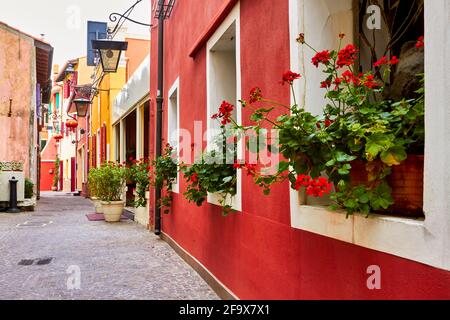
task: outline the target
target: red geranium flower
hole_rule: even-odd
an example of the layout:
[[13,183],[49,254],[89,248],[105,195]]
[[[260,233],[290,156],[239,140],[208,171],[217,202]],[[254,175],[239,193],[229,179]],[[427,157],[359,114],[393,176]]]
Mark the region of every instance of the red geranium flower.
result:
[[196,173],[192,174],[189,181],[193,183],[199,182],[198,181],[198,175],[199,174]]
[[416,48],[420,48],[424,47],[424,36],[420,36],[422,37],[419,37],[417,42],[416,44]]
[[250,92],[250,97],[249,101],[250,103],[254,103],[262,100],[262,92],[260,88],[258,87],[254,87]]
[[383,57],[378,60],[378,61],[374,63],[374,67],[379,67],[388,63],[387,57],[385,56],[383,56]]
[[300,74],[292,72],[293,71],[288,71],[283,74],[281,84],[283,84],[283,85],[287,83],[291,85],[292,84],[294,80],[298,79],[302,76]]
[[390,65],[394,65],[399,63],[401,61],[395,56],[393,56],[389,62]]
[[328,50],[324,50],[326,51],[318,52],[312,59],[312,64],[317,67],[318,67],[320,63],[327,64],[331,58],[330,53]]
[[328,182],[327,178],[321,177],[310,181],[308,186],[306,190],[308,195],[310,196],[317,197],[322,197],[326,194],[330,193],[332,189],[332,184]]
[[322,82],[321,83],[321,88],[329,88],[331,85],[331,80],[326,80]]
[[343,49],[339,51],[338,55],[338,59],[336,63],[338,67],[350,66],[354,64],[354,62],[357,58],[357,52],[358,52],[355,46],[351,44],[349,44]]
[[363,82],[364,86],[371,89],[378,88],[381,86],[375,79],[374,75],[370,74],[366,76]]
[[360,79],[356,76],[349,70],[347,70],[342,74],[342,78],[344,82],[348,83],[352,82],[356,85],[359,85],[360,83]]
[[234,105],[231,104],[225,101],[223,101],[219,109],[219,113],[212,116],[212,119],[218,119],[218,118],[222,119],[221,124],[224,125],[231,123],[231,121],[232,113],[234,109]]
[[298,191],[302,187],[308,187],[311,181],[311,177],[307,175],[301,174],[299,175],[298,175],[297,179],[294,185],[294,189]]

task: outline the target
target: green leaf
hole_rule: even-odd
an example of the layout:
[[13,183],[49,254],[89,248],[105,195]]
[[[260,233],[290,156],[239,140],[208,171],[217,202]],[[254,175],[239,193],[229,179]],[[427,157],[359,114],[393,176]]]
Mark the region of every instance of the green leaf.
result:
[[339,152],[336,152],[335,157],[338,162],[349,162],[355,160],[357,158],[356,156],[352,156],[345,153],[341,151],[337,151]]
[[402,161],[406,160],[407,156],[407,154],[404,148],[402,147],[393,147],[388,150],[383,152],[382,152],[380,156],[382,161],[389,166],[399,165]]
[[224,183],[228,183],[232,181],[233,179],[233,177],[229,176],[230,177],[226,177],[222,179]]
[[368,139],[367,140],[366,147],[366,151],[371,157],[373,159],[378,156],[378,154],[392,147],[393,145],[393,140],[396,138],[392,135],[389,135],[380,133],[376,133],[366,138]]

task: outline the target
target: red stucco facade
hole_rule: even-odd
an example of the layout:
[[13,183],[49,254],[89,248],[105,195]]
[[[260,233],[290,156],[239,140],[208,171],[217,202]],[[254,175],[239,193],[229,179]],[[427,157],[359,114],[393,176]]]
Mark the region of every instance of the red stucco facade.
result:
[[[242,212],[223,218],[220,207],[205,203],[201,208],[187,202],[182,195],[185,190],[185,182],[181,179],[180,194],[175,194],[171,214],[162,216],[162,230],[199,261],[240,299],[409,299],[450,298],[450,272],[438,269],[394,256],[292,228],[290,219],[289,188],[287,184],[274,187],[270,196],[266,197],[254,184],[251,178],[243,175]],[[229,1],[222,0],[188,1],[181,0],[176,3],[172,16],[165,24],[165,71],[164,95],[179,76],[180,82],[180,126],[193,132],[193,121],[206,121],[206,48],[203,44],[193,58],[189,56],[202,34],[208,34],[207,29],[214,25],[213,20]],[[289,33],[289,14],[288,1],[261,0],[257,1],[243,0],[240,2],[241,62],[242,93],[245,97],[252,87],[259,86],[273,98],[289,103],[289,87],[279,86],[280,75],[290,68]],[[155,128],[157,69],[157,28],[153,28],[151,48],[151,115],[150,128]],[[369,290],[366,285],[367,277],[366,269],[371,264],[379,265],[382,271],[382,290]],[[155,131],[151,130],[151,150],[154,150]],[[165,116],[163,133],[167,133],[167,116]],[[243,111],[244,125],[250,113]],[[167,108],[167,98],[163,108]]]

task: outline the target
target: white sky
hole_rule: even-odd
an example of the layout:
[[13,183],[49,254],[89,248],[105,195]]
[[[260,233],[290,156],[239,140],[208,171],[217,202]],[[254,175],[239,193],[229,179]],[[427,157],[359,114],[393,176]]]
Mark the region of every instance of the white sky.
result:
[[[45,34],[45,40],[55,48],[53,63],[63,65],[67,60],[86,55],[86,30],[88,20],[101,21],[110,23],[109,14],[113,12],[123,13],[137,0],[0,0],[0,20],[9,25],[39,38],[41,33]],[[150,0],[144,0],[137,5],[130,18],[145,23],[150,23]],[[129,22],[125,22],[124,26],[128,28],[129,33],[148,36],[149,32],[148,27],[142,26]]]

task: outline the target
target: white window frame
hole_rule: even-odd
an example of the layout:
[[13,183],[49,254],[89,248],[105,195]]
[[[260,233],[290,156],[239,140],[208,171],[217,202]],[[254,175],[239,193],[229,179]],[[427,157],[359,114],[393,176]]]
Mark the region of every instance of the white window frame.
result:
[[[215,105],[212,105],[212,88],[214,84],[212,80],[210,67],[211,59],[211,50],[233,23],[236,25],[236,75],[236,101],[233,102],[236,107],[236,120],[238,124],[242,123],[242,109],[239,100],[241,96],[241,66],[240,49],[241,45],[240,28],[240,2],[238,2],[226,18],[209,39],[206,46],[207,50],[206,64],[207,86],[207,129],[208,131],[213,128],[211,116],[217,112],[219,106]],[[233,209],[239,212],[242,211],[242,173],[240,169],[237,172],[237,177],[236,194],[230,202]],[[219,195],[215,194],[208,194],[207,202],[212,204],[219,205]],[[242,141],[239,141],[237,148],[238,158],[242,158]]]
[[[368,218],[358,213],[346,219],[345,213],[331,211],[324,207],[305,206],[300,205],[298,193],[294,190],[290,190],[291,227],[343,241],[433,266],[450,271],[450,197],[448,161],[450,160],[450,149],[448,145],[450,138],[448,103],[450,99],[450,92],[446,86],[447,73],[450,68],[450,41],[445,31],[450,28],[450,23],[446,14],[450,9],[450,4],[445,0],[425,0],[425,49],[427,53],[425,62],[426,92],[426,117],[424,199],[424,209],[426,217],[424,221],[405,218],[372,215]],[[306,0],[289,0],[291,69],[305,74],[305,65],[310,63],[311,55],[298,44],[295,40],[300,32],[304,32],[307,39],[318,34],[304,29],[305,21],[302,16],[307,13],[303,11]],[[301,93],[303,102],[308,94],[308,88],[304,79],[296,84],[296,91]],[[343,30],[336,30],[337,34]]]
[[[180,155],[180,140],[179,142],[180,134],[180,81],[178,77],[173,84],[169,90],[167,95],[168,99],[167,103],[168,105],[168,110],[167,115],[168,113],[167,137],[167,141],[171,142],[171,136],[174,132],[171,132],[171,125],[174,116],[172,108],[172,96],[177,92],[176,105],[176,122],[175,126],[178,133],[178,145],[174,147],[176,147],[176,157],[179,163]],[[180,173],[181,172],[177,171],[177,175],[176,182],[172,184],[172,192],[176,193],[180,193]]]

